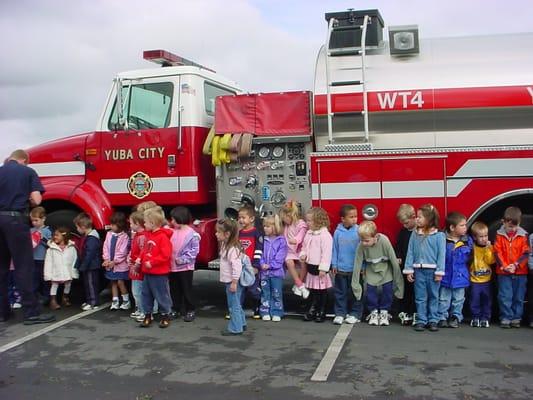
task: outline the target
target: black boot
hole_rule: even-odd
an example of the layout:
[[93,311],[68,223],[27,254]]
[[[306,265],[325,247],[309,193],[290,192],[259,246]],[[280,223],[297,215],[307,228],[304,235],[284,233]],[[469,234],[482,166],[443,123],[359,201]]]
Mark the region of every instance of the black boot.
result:
[[317,310],[317,303],[318,299],[316,295],[315,290],[311,289],[310,290],[311,294],[310,295],[311,299],[311,303],[310,307],[308,311],[304,316],[304,321],[311,321],[315,319],[316,318]]
[[318,311],[315,318],[315,322],[320,323],[325,322],[326,312],[327,290],[321,290],[318,295],[319,298],[318,303]]

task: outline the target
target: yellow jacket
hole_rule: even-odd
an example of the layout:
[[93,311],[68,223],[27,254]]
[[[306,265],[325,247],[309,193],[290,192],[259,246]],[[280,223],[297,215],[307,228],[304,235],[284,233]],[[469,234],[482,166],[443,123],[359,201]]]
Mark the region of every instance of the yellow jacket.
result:
[[473,260],[470,266],[470,281],[474,283],[483,283],[490,282],[492,273],[492,268],[496,262],[495,259],[492,246],[490,244],[484,247],[479,246],[474,243],[473,256]]

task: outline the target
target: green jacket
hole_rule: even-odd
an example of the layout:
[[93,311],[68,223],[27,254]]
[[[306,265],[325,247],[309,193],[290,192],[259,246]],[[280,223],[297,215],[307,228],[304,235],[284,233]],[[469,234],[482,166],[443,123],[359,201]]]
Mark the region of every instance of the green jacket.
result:
[[393,281],[394,295],[399,299],[403,298],[404,284],[402,273],[400,268],[393,248],[389,240],[384,234],[377,233],[377,241],[372,247],[366,247],[361,244],[357,248],[352,281],[352,289],[356,299],[360,300],[362,296],[362,287],[359,278],[362,270],[364,272],[364,282],[373,286],[379,286],[389,282]]

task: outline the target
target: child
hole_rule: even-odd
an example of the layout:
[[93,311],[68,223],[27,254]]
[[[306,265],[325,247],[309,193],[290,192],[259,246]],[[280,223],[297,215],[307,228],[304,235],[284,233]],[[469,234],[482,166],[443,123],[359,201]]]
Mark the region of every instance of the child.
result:
[[357,209],[352,205],[348,204],[341,207],[340,214],[341,220],[336,229],[333,236],[332,263],[332,272],[334,276],[335,298],[335,315],[333,323],[340,326],[344,321],[349,324],[360,322],[362,315],[362,306],[361,301],[356,299],[351,288],[355,257],[356,250],[359,243],[358,227],[357,222]]
[[282,291],[283,287],[284,270],[283,265],[286,258],[288,249],[285,237],[281,235],[282,231],[281,224],[278,215],[266,217],[263,221],[264,231],[265,232],[263,253],[260,260],[261,269],[260,273],[261,295],[261,300],[260,313],[263,321],[268,321],[279,322],[283,316],[284,312],[283,303],[283,295]]
[[254,302],[254,310],[253,319],[260,319],[259,308],[261,296],[259,282],[259,277],[258,273],[260,268],[260,259],[262,255],[263,247],[263,237],[259,230],[255,227],[255,210],[250,206],[242,206],[238,212],[238,222],[240,226],[239,235],[239,241],[243,251],[250,259],[256,273],[256,279],[253,285],[242,290],[241,305],[244,305],[245,296],[248,291]]
[[528,286],[527,290],[528,296],[529,320],[529,327],[533,329],[533,232],[529,237],[529,244],[530,250],[528,264],[529,273],[528,280]]
[[523,310],[523,303],[526,289],[528,269],[527,262],[530,250],[526,231],[520,227],[521,217],[521,210],[516,207],[508,207],[505,211],[503,216],[502,225],[497,232],[494,246],[494,250],[496,261],[496,273],[498,277],[498,299],[500,314],[500,326],[503,328],[519,328],[521,321]]
[[49,294],[49,290],[44,283],[43,275],[44,265],[44,260],[47,248],[46,244],[51,238],[52,234],[50,228],[45,225],[46,213],[44,208],[39,206],[32,209],[30,213],[30,217],[32,225],[31,232],[35,265],[34,274],[34,290],[37,294],[42,296],[47,301]]
[[147,209],[144,213],[145,228],[147,231],[147,240],[141,255],[141,270],[144,275],[142,291],[142,305],[145,316],[140,326],[143,327],[149,327],[153,321],[152,316],[154,309],[154,300],[157,300],[161,317],[159,325],[160,328],[167,328],[170,324],[170,314],[172,303],[170,295],[168,276],[170,272],[170,268],[172,252],[172,245],[170,239],[173,231],[161,228],[166,221],[164,213],[160,206]]
[[51,281],[50,298],[49,308],[55,311],[61,307],[57,301],[57,293],[59,284],[64,284],[63,296],[60,304],[67,307],[71,305],[69,297],[72,280],[78,278],[78,272],[75,267],[77,260],[77,251],[75,247],[74,242],[70,240],[70,234],[67,228],[61,227],[55,230],[51,239],[48,243],[48,249],[46,253],[44,265],[44,277],[45,281]]
[[[105,269],[105,277],[111,281],[112,302],[109,310],[129,310],[131,306],[129,295],[125,282],[128,278],[129,268],[127,261],[127,256],[129,252],[129,237],[126,231],[127,227],[126,217],[124,213],[120,212],[115,212],[110,219],[111,229],[106,236],[103,247],[103,266]],[[122,302],[120,305],[119,296],[119,290],[122,298]]]
[[436,208],[431,204],[425,204],[417,210],[416,224],[417,228],[412,234],[409,242],[403,274],[407,274],[408,281],[414,283],[417,316],[414,327],[415,331],[423,331],[427,327],[432,332],[438,331],[438,302],[440,282],[445,271],[446,238],[444,233],[438,231],[439,221],[439,214]]
[[144,213],[140,211],[135,211],[130,214],[129,219],[130,227],[132,232],[131,247],[128,257],[129,271],[129,277],[131,281],[131,288],[136,308],[134,312],[129,316],[138,322],[142,322],[145,316],[142,305],[142,293],[143,279],[144,277],[141,271],[141,255],[146,242],[146,233],[144,227]]
[[299,255],[303,241],[308,228],[305,222],[301,218],[298,203],[294,201],[289,201],[284,205],[280,211],[280,215],[283,225],[284,231],[283,233],[288,245],[288,251],[286,261],[285,259],[286,266],[293,280],[294,284],[292,290],[295,295],[301,296],[306,300],[309,296],[309,291],[305,286],[303,282],[306,274],[305,267],[305,263],[300,263],[300,274],[296,267],[296,263],[299,263]]
[[393,294],[398,298],[403,298],[403,278],[394,250],[388,238],[384,235],[377,232],[376,224],[372,221],[364,221],[358,228],[360,240],[355,259],[353,277],[351,284],[355,298],[361,300],[362,289],[359,278],[362,269],[367,289],[367,307],[370,312],[367,318],[369,325],[389,326],[389,315],[392,304]]
[[484,223],[477,221],[472,225],[471,230],[474,238],[473,255],[470,266],[470,306],[472,319],[471,326],[476,327],[488,328],[491,316],[492,300],[491,282],[492,268],[495,263],[495,259],[492,246],[488,240],[488,228]]
[[98,308],[99,302],[99,290],[101,259],[101,241],[98,232],[94,229],[92,220],[88,214],[84,213],[79,213],[73,221],[76,226],[77,230],[82,236],[81,250],[80,259],[78,265],[78,270],[81,274],[85,291],[85,302],[81,305],[82,310],[86,311]]
[[192,222],[192,216],[190,212],[186,207],[178,206],[171,210],[171,224],[174,229],[171,237],[172,247],[172,258],[170,278],[170,286],[172,298],[175,309],[179,312],[182,304],[183,303],[185,313],[183,319],[186,322],[192,322],[195,318],[195,305],[192,291],[193,285],[193,274],[195,266],[195,261],[200,249],[200,235],[192,228],[188,225]]
[[466,235],[467,231],[466,218],[464,215],[458,212],[450,212],[446,218],[446,244],[445,267],[445,273],[441,281],[439,293],[439,327],[442,328],[448,327],[453,328],[458,328],[463,318],[462,311],[465,299],[465,291],[470,283],[469,264],[472,252],[472,239]]
[[239,283],[242,267],[240,243],[238,237],[238,230],[237,223],[231,219],[225,219],[217,223],[216,230],[216,237],[220,245],[220,267],[219,271],[220,275],[220,281],[225,284],[227,302],[230,314],[230,319],[226,330],[222,331],[222,336],[241,335],[246,329],[246,321],[244,312],[241,305],[241,295],[243,288]]
[[300,254],[300,261],[306,263],[307,271],[305,286],[310,289],[311,305],[304,317],[304,321],[324,322],[327,299],[327,289],[332,287],[331,279],[328,273],[331,263],[333,239],[328,229],[330,225],[329,217],[324,209],[317,207],[312,207],[306,214],[306,221],[309,229],[305,236]]
[[[401,204],[396,215],[398,220],[403,226],[398,234],[396,244],[396,252],[401,269],[404,270],[406,256],[409,242],[412,233],[416,227],[416,215],[414,207],[410,204]],[[414,324],[416,311],[415,305],[414,288],[413,283],[408,281],[406,275],[403,275],[404,279],[404,297],[399,303],[400,308],[398,316],[403,326],[404,325],[410,325]]]

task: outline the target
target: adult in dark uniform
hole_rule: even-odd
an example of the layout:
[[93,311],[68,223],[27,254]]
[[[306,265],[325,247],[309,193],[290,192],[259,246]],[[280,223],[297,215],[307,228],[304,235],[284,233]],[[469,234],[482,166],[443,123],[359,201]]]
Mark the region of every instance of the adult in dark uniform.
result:
[[15,283],[22,296],[22,301],[25,325],[53,322],[55,319],[54,315],[47,314],[40,315],[40,307],[33,286],[33,278],[34,264],[28,213],[29,206],[36,206],[41,202],[44,189],[35,171],[27,166],[29,159],[28,153],[23,150],[15,150],[0,169],[0,323],[8,320],[11,314],[8,298],[8,271],[12,259],[15,267]]

